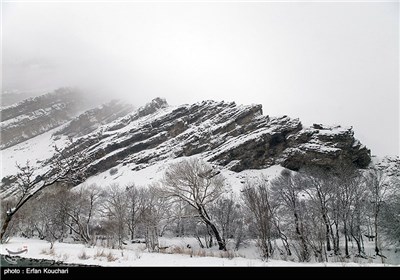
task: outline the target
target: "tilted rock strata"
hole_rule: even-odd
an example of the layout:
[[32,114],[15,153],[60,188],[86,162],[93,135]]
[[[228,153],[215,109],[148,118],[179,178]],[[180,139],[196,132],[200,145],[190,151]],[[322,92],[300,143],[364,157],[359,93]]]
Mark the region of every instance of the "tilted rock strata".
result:
[[350,163],[359,168],[365,168],[370,163],[370,151],[355,138],[351,128],[333,127],[328,127],[317,125],[305,129],[298,119],[292,119],[287,116],[277,117],[263,116],[261,105],[237,105],[233,103],[209,101],[205,101],[191,105],[185,105],[174,108],[164,104],[151,111],[146,115],[138,116],[140,110],[110,124],[101,127],[88,136],[80,138],[77,143],[81,150],[85,150],[92,163],[86,167],[87,177],[107,170],[118,164],[135,164],[136,169],[144,168],[152,163],[169,158],[185,156],[199,155],[209,161],[237,172],[247,169],[259,169],[279,164],[290,169],[295,170],[307,165],[315,165],[329,168],[339,164]]

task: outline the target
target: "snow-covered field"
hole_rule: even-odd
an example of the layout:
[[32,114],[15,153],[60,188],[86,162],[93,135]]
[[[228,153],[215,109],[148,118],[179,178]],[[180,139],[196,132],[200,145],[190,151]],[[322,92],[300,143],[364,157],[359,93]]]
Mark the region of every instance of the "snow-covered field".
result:
[[[169,247],[162,253],[155,253],[146,251],[144,244],[131,244],[124,246],[124,249],[114,249],[98,246],[86,246],[82,244],[64,243],[56,242],[51,251],[49,242],[37,239],[29,239],[13,237],[5,244],[1,244],[1,254],[8,255],[7,249],[11,251],[17,251],[26,248],[27,252],[20,255],[21,257],[62,261],[66,263],[107,266],[124,267],[138,266],[140,267],[149,266],[166,267],[170,266],[175,267],[191,266],[210,267],[232,267],[236,266],[249,267],[263,267],[267,266],[278,267],[298,266],[317,267],[353,267],[357,266],[360,267],[372,266],[376,267],[399,266],[381,262],[381,260],[375,259],[369,261],[355,262],[353,258],[340,262],[314,263],[302,263],[271,259],[267,261],[263,261],[258,258],[254,247],[250,246],[243,248],[238,251],[221,252],[215,249],[201,249],[197,246],[194,239],[188,238],[160,238],[160,247]],[[187,244],[193,245],[191,249],[187,248]]]
[[[31,165],[36,168],[39,168],[42,162],[50,158],[54,155],[55,151],[54,145],[57,145],[58,148],[64,148],[66,143],[67,138],[65,136],[59,137],[56,139],[51,135],[61,128],[59,127],[56,128],[13,146],[6,149],[0,150],[1,164],[0,168],[1,172],[1,177],[3,177],[16,174],[18,172],[18,168],[16,166],[16,162],[23,167],[28,159]],[[45,170],[41,170],[42,173]]]

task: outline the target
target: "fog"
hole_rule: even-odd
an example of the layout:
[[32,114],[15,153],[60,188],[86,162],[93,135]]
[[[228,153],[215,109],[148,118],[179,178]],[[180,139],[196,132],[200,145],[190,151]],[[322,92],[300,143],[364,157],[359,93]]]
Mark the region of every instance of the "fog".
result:
[[399,155],[399,4],[395,2],[374,3],[332,2],[195,2],[190,3],[174,2],[114,2],[24,3],[2,3],[2,90],[10,90],[47,92],[62,86],[79,86],[91,95],[107,94],[111,97],[127,99],[138,107],[158,96],[166,98],[169,104],[177,105],[209,99],[231,101],[241,104],[261,103],[265,115],[287,115],[299,119],[306,125],[317,123],[333,125],[353,126],[357,138],[377,155]]

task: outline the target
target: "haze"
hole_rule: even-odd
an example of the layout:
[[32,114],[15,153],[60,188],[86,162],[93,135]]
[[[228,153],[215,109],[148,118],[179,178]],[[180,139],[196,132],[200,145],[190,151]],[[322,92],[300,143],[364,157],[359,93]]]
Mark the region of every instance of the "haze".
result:
[[62,86],[80,86],[95,97],[98,93],[131,100],[135,106],[140,106],[158,96],[165,97],[169,104],[177,105],[209,99],[231,101],[241,104],[260,103],[266,116],[287,115],[299,119],[306,125],[317,124],[352,126],[357,138],[371,149],[373,155],[399,155],[399,4],[395,2],[374,3],[370,2],[284,2],[193,2],[189,3],[171,2],[128,2],[10,3],[2,3],[2,90],[37,91],[47,92]]

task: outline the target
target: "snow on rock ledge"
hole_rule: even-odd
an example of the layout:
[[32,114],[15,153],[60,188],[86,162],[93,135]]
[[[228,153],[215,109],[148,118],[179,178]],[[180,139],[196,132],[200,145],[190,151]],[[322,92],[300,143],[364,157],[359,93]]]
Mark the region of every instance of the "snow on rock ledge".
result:
[[329,168],[345,162],[354,164],[358,168],[366,168],[371,160],[370,151],[355,138],[351,128],[329,127],[320,125],[304,128],[299,120],[287,116],[275,117],[263,115],[261,104],[238,105],[233,102],[218,102],[210,100],[177,107],[168,106],[165,100],[158,98],[142,108],[107,125],[102,126],[90,134],[78,139],[80,149],[85,151],[91,163],[84,166],[88,177],[101,173],[117,165],[130,166],[133,172],[165,160],[196,155],[223,168],[238,172],[248,169],[262,169],[278,164],[295,171],[306,165],[317,165]]

